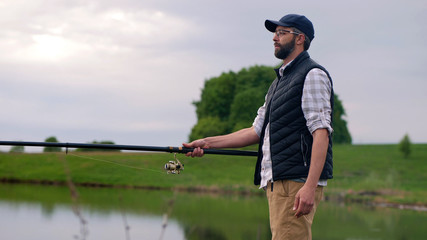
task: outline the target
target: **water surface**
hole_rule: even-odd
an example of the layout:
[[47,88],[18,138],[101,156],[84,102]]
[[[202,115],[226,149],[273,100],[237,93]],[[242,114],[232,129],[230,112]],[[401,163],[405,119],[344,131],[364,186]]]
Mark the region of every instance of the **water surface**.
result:
[[[265,196],[213,195],[146,190],[95,188],[77,188],[79,195],[77,199],[72,199],[68,187],[11,184],[0,184],[0,238],[9,240],[76,239],[126,239],[174,239],[179,240],[214,239],[218,240],[227,239],[270,239],[267,204]],[[426,239],[427,212],[371,207],[358,204],[339,204],[332,202],[322,202],[316,215],[313,227],[313,239],[345,239],[349,240],[398,239]]]

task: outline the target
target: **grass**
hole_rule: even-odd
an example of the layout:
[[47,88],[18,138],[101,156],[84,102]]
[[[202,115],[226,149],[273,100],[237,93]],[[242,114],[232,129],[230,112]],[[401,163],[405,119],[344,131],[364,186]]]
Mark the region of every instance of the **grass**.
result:
[[371,192],[378,194],[377,201],[382,197],[386,197],[389,201],[404,203],[426,204],[427,190],[427,144],[412,144],[412,154],[406,160],[398,149],[398,145],[354,145],[338,146],[334,147],[335,160],[334,161],[335,166],[334,170],[335,180],[332,182],[334,190],[339,191],[345,189],[350,193]]
[[[250,157],[209,155],[202,158],[188,158],[182,155],[176,155],[185,166],[184,171],[178,175],[167,174],[163,171],[163,167],[166,162],[173,159],[173,154],[165,153],[75,153],[70,154],[60,153],[44,153],[22,154],[0,153],[0,179],[6,180],[15,179],[25,181],[40,181],[65,182],[67,178],[66,170],[70,172],[73,183],[91,183],[112,185],[165,188],[179,188],[204,190],[258,192],[257,187],[253,185],[253,174],[256,157]],[[344,194],[347,198],[386,202],[409,204],[427,205],[427,144],[413,144],[411,156],[406,160],[398,149],[398,145],[334,145],[334,179],[329,181],[326,194]]]

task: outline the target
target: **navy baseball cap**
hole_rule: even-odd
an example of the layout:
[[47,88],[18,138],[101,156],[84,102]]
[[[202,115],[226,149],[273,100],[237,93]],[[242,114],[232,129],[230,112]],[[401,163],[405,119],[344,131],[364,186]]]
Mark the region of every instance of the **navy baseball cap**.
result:
[[271,32],[275,32],[277,26],[290,27],[294,27],[298,29],[304,33],[310,40],[311,42],[314,38],[314,28],[312,23],[309,19],[302,15],[294,14],[288,14],[283,17],[278,21],[270,20],[266,20],[265,23],[265,27]]

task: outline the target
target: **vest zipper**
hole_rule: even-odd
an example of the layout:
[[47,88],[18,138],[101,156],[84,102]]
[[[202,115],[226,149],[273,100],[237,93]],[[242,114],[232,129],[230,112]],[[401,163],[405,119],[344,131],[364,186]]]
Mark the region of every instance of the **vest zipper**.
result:
[[[271,107],[273,103],[273,99],[277,89],[277,87],[282,77],[281,75],[279,79],[278,77],[276,84],[272,94],[270,98],[268,110],[268,124],[267,124],[269,128],[270,147],[270,151],[271,167],[272,174],[271,185],[271,191],[273,191],[274,173],[273,168],[274,170],[273,157],[273,156],[271,148],[271,142],[272,144],[271,137],[272,132],[271,129]],[[264,121],[267,120],[266,118]]]
[[306,151],[304,149],[305,142],[304,140],[304,136],[305,135],[301,134],[301,148],[302,154],[304,165],[306,168],[307,166]]

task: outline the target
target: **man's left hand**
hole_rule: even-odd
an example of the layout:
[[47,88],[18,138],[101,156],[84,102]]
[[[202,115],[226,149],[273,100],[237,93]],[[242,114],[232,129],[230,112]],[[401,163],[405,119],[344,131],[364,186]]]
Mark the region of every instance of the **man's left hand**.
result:
[[293,210],[296,211],[295,216],[298,218],[311,212],[313,208],[315,200],[315,192],[316,188],[311,188],[305,185],[296,193],[295,200]]

